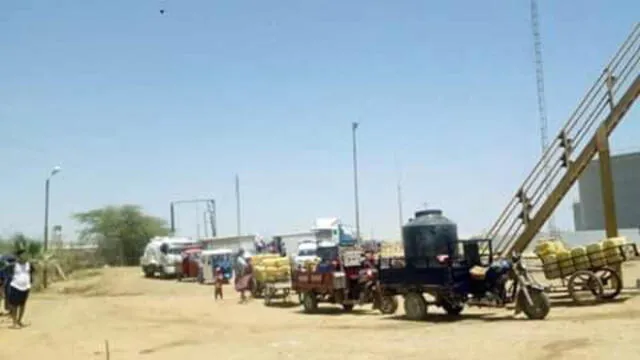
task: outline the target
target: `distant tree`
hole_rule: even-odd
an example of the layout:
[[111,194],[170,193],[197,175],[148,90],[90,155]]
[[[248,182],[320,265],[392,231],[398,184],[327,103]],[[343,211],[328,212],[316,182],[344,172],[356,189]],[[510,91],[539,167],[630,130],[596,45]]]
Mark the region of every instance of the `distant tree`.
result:
[[8,239],[8,243],[12,244],[11,251],[14,252],[20,250],[25,250],[27,254],[30,258],[35,258],[39,256],[42,251],[42,243],[38,240],[27,236],[20,232],[14,234]]
[[155,236],[165,236],[170,233],[165,220],[144,214],[140,206],[134,205],[121,205],[119,206],[110,206],[81,213],[75,214],[74,217],[82,227],[80,234],[80,238],[83,242],[97,244],[99,254],[108,265],[136,265],[149,239]]

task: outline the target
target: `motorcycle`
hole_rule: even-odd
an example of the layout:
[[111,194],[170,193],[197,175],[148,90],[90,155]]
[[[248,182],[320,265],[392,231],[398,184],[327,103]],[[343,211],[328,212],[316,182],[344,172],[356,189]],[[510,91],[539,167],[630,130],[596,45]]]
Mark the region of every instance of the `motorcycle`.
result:
[[361,269],[359,273],[359,285],[360,289],[359,300],[360,305],[367,303],[373,303],[373,310],[378,310],[384,315],[394,314],[397,310],[399,304],[396,297],[391,295],[385,294],[383,292],[378,281],[377,270],[374,268]]
[[503,307],[510,303],[515,303],[515,315],[524,312],[529,319],[544,319],[550,311],[550,301],[542,285],[538,284],[530,275],[520,255],[515,254],[510,260],[502,259],[495,261],[483,273],[471,271],[471,297],[468,301],[468,305],[496,307]]

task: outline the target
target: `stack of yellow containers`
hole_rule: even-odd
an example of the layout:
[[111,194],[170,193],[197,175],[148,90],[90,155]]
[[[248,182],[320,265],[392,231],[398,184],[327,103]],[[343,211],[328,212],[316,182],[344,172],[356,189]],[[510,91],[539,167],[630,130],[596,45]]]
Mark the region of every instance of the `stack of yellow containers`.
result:
[[628,240],[624,237],[617,237],[615,238],[610,238],[602,241],[602,246],[604,258],[607,265],[616,265],[622,262],[624,259],[620,246],[625,245]]
[[543,269],[546,279],[553,279],[561,277],[562,273],[560,268],[558,254],[560,252],[567,252],[562,243],[551,240],[544,240],[539,242],[535,249],[535,253],[539,256],[543,264]]
[[305,271],[310,272],[315,272],[315,270],[320,261],[320,259],[318,258],[316,258],[312,260],[306,260],[303,265]]
[[391,257],[404,257],[404,249],[402,243],[398,242],[398,243],[393,242],[395,243],[384,243],[381,245],[380,252],[380,257],[388,258]]
[[288,257],[281,257],[277,254],[260,254],[252,257],[252,262],[254,266],[254,275],[257,281],[264,282],[287,281],[290,277],[290,263]]
[[606,265],[606,262],[603,251],[602,242],[591,244],[586,246],[587,255],[589,259],[592,266],[595,267],[602,267]]
[[624,256],[620,247],[628,242],[625,237],[617,237],[603,240],[597,243],[584,246],[576,247],[570,250],[566,249],[560,242],[548,240],[542,241],[536,246],[535,252],[541,259],[543,263],[543,269],[547,279],[553,279],[569,275],[579,270],[588,270],[601,267],[607,265],[614,266],[624,261]]

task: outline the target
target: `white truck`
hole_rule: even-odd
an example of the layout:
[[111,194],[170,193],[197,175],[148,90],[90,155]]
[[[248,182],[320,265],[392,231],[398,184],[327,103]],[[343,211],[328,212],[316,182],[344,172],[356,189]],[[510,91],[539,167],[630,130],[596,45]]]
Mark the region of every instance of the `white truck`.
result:
[[303,266],[305,262],[314,260],[317,255],[317,249],[318,247],[316,239],[304,239],[299,242],[296,254],[294,257],[294,262],[296,267]]
[[146,246],[143,255],[140,259],[140,264],[145,277],[154,277],[157,273],[161,277],[171,277],[176,276],[177,272],[176,266],[181,263],[182,257],[181,255],[184,250],[191,247],[198,246],[198,242],[189,238],[179,237],[153,237]]
[[331,241],[342,246],[352,246],[356,244],[357,240],[350,228],[344,224],[337,218],[317,218],[311,230],[315,237],[317,242],[324,241]]

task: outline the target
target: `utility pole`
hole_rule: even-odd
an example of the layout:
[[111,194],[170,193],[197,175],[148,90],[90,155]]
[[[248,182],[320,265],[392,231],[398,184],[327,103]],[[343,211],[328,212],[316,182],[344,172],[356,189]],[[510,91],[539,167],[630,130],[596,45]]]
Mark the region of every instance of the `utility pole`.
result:
[[198,203],[196,203],[195,217],[196,223],[196,238],[199,239],[200,239],[200,215]]
[[357,122],[352,122],[352,133],[353,155],[354,191],[355,212],[356,234],[358,243],[360,240],[360,230],[359,207],[358,182],[357,152],[356,131],[359,125]]
[[207,227],[208,221],[208,212],[206,209],[203,213],[203,222],[204,234],[204,238],[207,239],[209,238],[208,229],[208,225]]
[[[60,167],[56,165],[51,171],[45,182],[45,201],[44,226],[43,249],[45,252],[48,250],[49,234],[49,217],[50,195],[50,186],[51,178],[62,170]],[[48,279],[47,266],[43,266],[43,287],[47,289],[48,283]]]
[[396,158],[396,164],[397,186],[397,194],[398,216],[400,233],[402,234],[402,228],[404,223],[403,210],[402,192],[401,181],[401,175],[400,168]]
[[235,186],[236,204],[236,208],[237,214],[236,212],[237,222],[237,236],[241,236],[241,220],[240,189],[239,177],[236,173],[235,180]]

